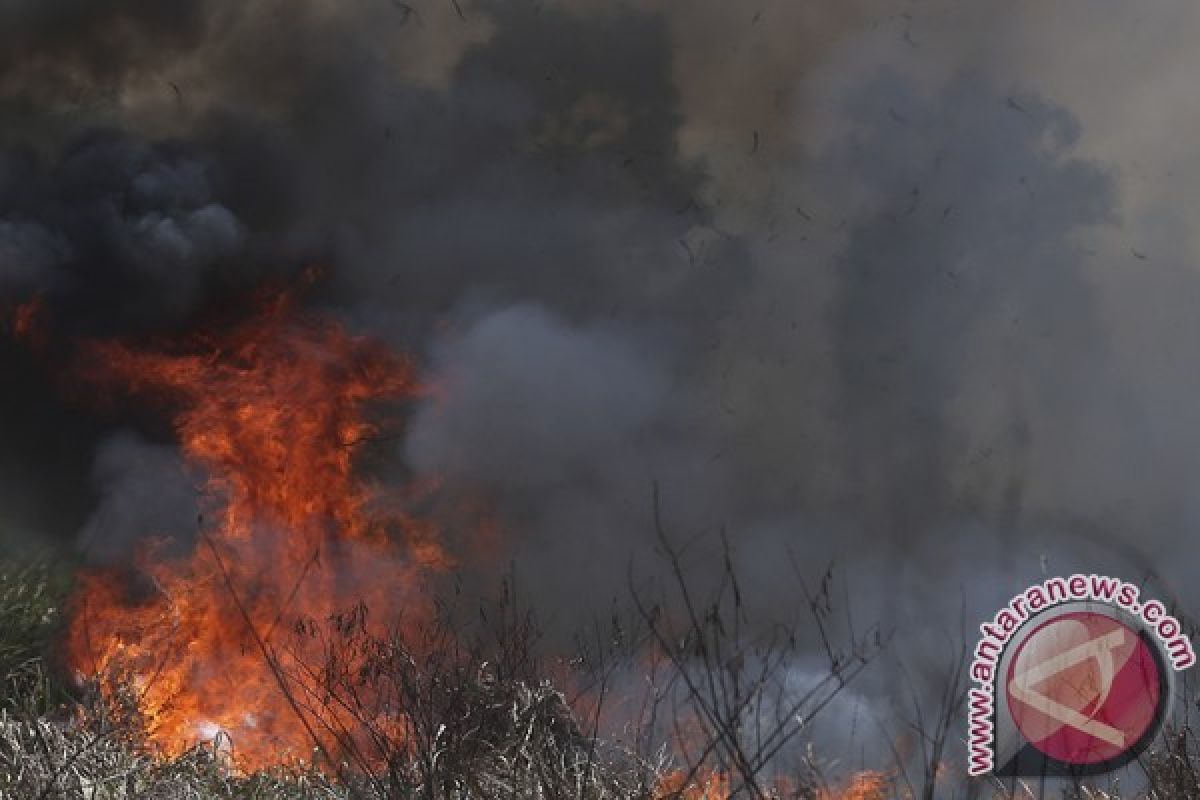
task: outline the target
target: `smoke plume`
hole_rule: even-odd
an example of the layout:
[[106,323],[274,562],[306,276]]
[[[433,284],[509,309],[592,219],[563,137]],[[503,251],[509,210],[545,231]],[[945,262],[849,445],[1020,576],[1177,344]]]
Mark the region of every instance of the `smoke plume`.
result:
[[[1200,389],[1193,374],[1200,281],[1191,265],[1192,165],[1176,149],[1198,122],[1186,113],[1137,127],[1112,111],[1153,85],[1171,99],[1195,56],[1174,25],[1147,22],[1136,34],[1165,43],[1161,60],[1142,64],[1120,41],[1132,10],[1112,7],[1112,25],[1090,26],[1093,4],[1016,4],[1004,14],[941,2],[792,4],[532,2],[118,2],[27,1],[0,8],[0,288],[6,308],[39,297],[58,336],[151,336],[180,329],[267,281],[293,282],[314,264],[323,270],[306,301],[416,355],[431,391],[375,466],[385,479],[434,478],[447,499],[486,499],[503,531],[503,557],[481,570],[489,579],[510,568],[565,629],[584,622],[625,591],[629,574],[655,571],[651,486],[659,486],[664,520],[680,540],[698,537],[688,559],[702,582],[723,530],[765,613],[798,605],[797,573],[819,574],[831,560],[848,574],[856,616],[878,619],[922,648],[965,615],[968,627],[1041,573],[1099,569],[1154,581],[1188,611],[1200,598],[1188,582],[1190,526],[1200,513],[1190,479],[1200,467]],[[90,557],[111,561],[194,517],[196,494],[166,430],[137,408],[90,416],[24,348],[4,344],[3,483],[10,529],[43,540],[84,544]],[[1112,56],[1085,75],[1059,51],[1065,36]]]

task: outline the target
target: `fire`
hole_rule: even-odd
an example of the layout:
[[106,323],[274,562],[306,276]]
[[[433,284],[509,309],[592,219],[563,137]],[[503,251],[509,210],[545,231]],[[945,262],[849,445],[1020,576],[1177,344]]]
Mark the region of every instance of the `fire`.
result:
[[[734,784],[729,774],[716,770],[700,770],[692,774],[684,770],[672,770],[660,779],[654,791],[654,800],[726,800],[732,796]],[[819,800],[886,800],[891,794],[891,780],[885,772],[866,770],[852,774],[843,787],[834,789],[824,788],[817,790],[815,797]],[[798,792],[792,782],[784,776],[779,776],[760,788],[770,797],[786,800],[793,797],[810,796]]]
[[703,770],[691,776],[686,770],[674,770],[669,772],[659,781],[654,793],[655,800],[726,800],[731,794],[730,778],[727,774],[713,770]]
[[16,307],[12,315],[12,325],[14,337],[18,339],[23,339],[32,336],[39,316],[42,312],[44,303],[41,297],[37,296],[33,299]]
[[884,800],[890,796],[891,780],[887,774],[879,771],[865,770],[853,774],[844,786],[835,790],[824,790],[818,793],[819,800]]
[[401,504],[355,475],[355,451],[379,432],[366,418],[370,403],[401,400],[417,392],[411,366],[377,342],[351,335],[333,321],[299,316],[285,297],[274,299],[260,315],[225,332],[145,349],[111,341],[91,344],[81,369],[84,380],[108,393],[148,398],[168,409],[184,457],[205,475],[195,544],[188,556],[170,556],[163,547],[148,545],[138,563],[144,586],[134,589],[128,576],[94,572],[81,580],[67,637],[67,659],[80,674],[97,677],[106,698],[132,695],[151,742],[165,756],[174,756],[203,739],[228,738],[239,766],[250,769],[310,756],[316,747],[333,756],[342,712],[318,695],[314,671],[322,664],[322,638],[310,629],[356,606],[363,626],[379,633],[396,624],[415,625],[431,612],[420,583],[428,572],[449,563],[431,526],[404,513]]
[[43,325],[46,308],[43,296],[35,295],[31,299],[13,306],[0,312],[0,327],[7,327],[12,338],[17,341],[23,341],[36,351],[42,349],[45,344]]

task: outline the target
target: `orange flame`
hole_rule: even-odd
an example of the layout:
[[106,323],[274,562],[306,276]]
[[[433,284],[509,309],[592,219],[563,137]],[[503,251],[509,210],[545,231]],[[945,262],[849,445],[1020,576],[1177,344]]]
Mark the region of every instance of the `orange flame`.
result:
[[7,327],[12,338],[17,341],[24,341],[35,351],[44,349],[46,342],[45,330],[43,326],[46,309],[43,296],[39,294],[26,301],[9,307],[0,312],[0,327]]
[[843,787],[833,790],[823,790],[817,794],[819,800],[884,800],[890,795],[891,780],[887,774],[879,771],[865,770],[853,774]]
[[321,642],[293,634],[308,621],[320,624],[358,603],[366,604],[372,629],[380,632],[400,620],[410,626],[430,614],[420,579],[449,562],[430,526],[407,515],[354,472],[355,449],[378,433],[365,417],[368,403],[403,398],[417,391],[410,366],[376,342],[350,335],[334,322],[297,316],[285,297],[272,303],[261,316],[216,337],[196,337],[185,344],[143,350],[115,342],[95,343],[87,349],[83,376],[97,387],[151,398],[168,405],[184,457],[206,474],[198,541],[189,556],[169,557],[161,547],[148,546],[138,565],[151,584],[139,594],[113,574],[91,573],[81,580],[67,637],[67,659],[79,673],[99,676],[102,693],[113,698],[120,687],[132,687],[150,739],[163,755],[176,755],[197,742],[222,734],[231,741],[238,766],[252,769],[308,755],[316,745],[333,752],[322,733],[331,729],[330,704],[316,702],[300,677],[321,662]]
[[727,774],[713,770],[702,770],[693,775],[684,770],[674,770],[669,772],[659,780],[654,792],[654,800],[726,800],[731,794],[730,780]]
[[[700,770],[690,775],[686,770],[672,770],[660,779],[653,793],[654,800],[728,800],[731,796],[733,782],[728,774],[717,770]],[[886,773],[868,770],[854,773],[843,786],[835,789],[825,788],[820,789],[815,793],[816,800],[886,800],[890,793],[891,781]],[[801,794],[785,775],[772,780],[764,789],[768,796],[782,799],[812,795]]]

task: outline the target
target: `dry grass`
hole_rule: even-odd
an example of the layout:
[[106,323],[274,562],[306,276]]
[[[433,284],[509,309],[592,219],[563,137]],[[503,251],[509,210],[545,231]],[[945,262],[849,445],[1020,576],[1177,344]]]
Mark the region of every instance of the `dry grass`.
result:
[[[618,800],[650,796],[657,772],[641,761],[604,748],[580,730],[562,695],[547,684],[522,681],[517,674],[527,631],[515,618],[504,634],[507,660],[485,662],[477,653],[432,649],[421,659],[413,658],[398,641],[372,641],[343,626],[340,647],[374,651],[372,681],[391,686],[396,703],[403,703],[413,719],[413,735],[403,741],[377,739],[383,757],[337,769],[291,766],[245,775],[233,769],[229,743],[218,739],[169,760],[152,757],[136,720],[88,690],[65,686],[48,660],[58,628],[65,585],[47,564],[0,570],[0,800],[116,800],[216,800],[220,798],[275,800],[434,798],[446,800],[564,798]],[[333,662],[322,666],[326,679],[338,669]],[[435,634],[449,647],[451,639],[442,629]],[[364,709],[362,725],[370,724]]]
[[[785,784],[771,777],[773,743],[800,736],[804,726],[853,675],[867,655],[862,649],[837,650],[825,638],[833,664],[828,687],[781,703],[784,689],[775,672],[789,655],[778,630],[766,638],[753,636],[741,621],[740,588],[732,571],[714,599],[702,603],[692,595],[680,598],[691,609],[682,616],[665,613],[671,597],[636,595],[644,630],[606,637],[655,642],[663,671],[647,690],[654,700],[621,746],[598,735],[596,722],[537,675],[546,673],[531,655],[536,631],[531,619],[503,607],[494,615],[489,648],[464,646],[457,630],[434,628],[418,648],[408,649],[402,639],[366,639],[359,627],[341,625],[342,640],[331,650],[371,653],[369,680],[409,716],[409,734],[402,742],[362,730],[379,751],[335,769],[296,765],[245,775],[232,768],[228,741],[209,742],[168,761],[150,755],[135,719],[113,713],[91,693],[65,684],[48,660],[56,634],[66,582],[45,564],[0,570],[0,800],[211,800],[240,798],[263,800],[713,800],[728,797],[840,799],[849,795],[829,787],[815,768]],[[1170,731],[1160,746],[1141,760],[1146,787],[1127,794],[1114,784],[1054,789],[1053,796],[1074,800],[1170,800],[1200,798],[1199,748],[1189,727]],[[1014,792],[986,781],[953,790],[891,779],[865,798],[961,797],[1014,799],[1040,796],[1027,786]],[[618,653],[586,657],[594,684],[590,690],[602,705],[609,671]],[[671,745],[671,737],[684,727],[703,733],[692,752]],[[756,711],[769,697],[786,712],[781,723]],[[320,666],[328,688],[337,693],[337,662]],[[809,597],[815,610],[828,607],[823,587]],[[369,728],[374,710],[364,709],[357,723]],[[820,751],[820,743],[805,742],[805,752]],[[817,613],[815,624],[825,629],[828,619]],[[680,570],[677,590],[688,591]]]

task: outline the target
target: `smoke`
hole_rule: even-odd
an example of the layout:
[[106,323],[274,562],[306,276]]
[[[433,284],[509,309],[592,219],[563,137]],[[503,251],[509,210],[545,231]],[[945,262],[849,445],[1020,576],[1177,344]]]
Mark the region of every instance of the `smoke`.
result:
[[102,499],[80,533],[79,545],[89,559],[101,563],[124,563],[132,557],[140,545],[184,544],[190,543],[200,505],[196,486],[198,482],[173,447],[150,444],[134,433],[123,431],[113,435],[98,446],[93,471],[93,479]]
[[13,149],[0,157],[0,194],[3,204],[5,274],[27,291],[36,291],[71,311],[69,324],[84,330],[119,330],[176,319],[196,309],[205,283],[244,248],[244,228],[233,212],[213,199],[213,164],[182,145],[147,143],[128,133],[97,131],[84,133],[51,164],[29,150]]
[[[8,301],[43,295],[57,326],[75,336],[172,331],[267,278],[291,277],[316,262],[327,269],[310,302],[417,355],[431,387],[381,472],[390,479],[435,478],[447,498],[486,498],[504,532],[503,559],[568,629],[624,593],[629,572],[655,571],[651,487],[658,485],[671,534],[695,542],[687,564],[704,581],[722,529],[766,613],[797,606],[796,572],[820,573],[831,559],[850,575],[857,619],[881,619],[926,650],[933,634],[978,619],[1042,572],[1097,568],[1157,580],[1189,606],[1200,599],[1182,585],[1192,563],[1160,554],[1187,542],[1198,511],[1190,480],[1200,466],[1194,274],[1190,231],[1192,168],[1178,150],[1195,121],[1167,101],[1180,130],[1131,124],[1113,112],[1158,74],[1188,75],[1192,48],[1158,23],[1145,34],[1175,43],[1163,63],[1135,64],[1124,18],[1093,29],[1090,5],[966,10],[953,3],[758,3],[462,2],[334,3],[263,0],[246,3],[8,3],[0,12],[0,287]],[[5,401],[7,494],[69,498],[16,505],[14,522],[116,557],[141,535],[185,525],[190,490],[165,433],[135,413],[89,422],[25,355],[5,349],[5,373],[25,389]],[[1097,82],[1061,54],[1067,33],[1080,50],[1120,53]],[[51,448],[65,415],[78,435]],[[109,438],[112,429],[132,426],[143,439]],[[23,475],[22,463],[61,464]]]
[[65,240],[52,234],[43,227],[35,223],[12,220],[0,221],[0,262],[5,270],[0,278],[7,288],[25,288],[52,285],[61,279],[57,271],[59,266],[69,257],[70,249]]
[[[593,613],[620,592],[630,558],[644,556],[651,535],[649,490],[654,481],[670,479],[696,497],[723,489],[694,465],[710,458],[685,428],[681,408],[689,399],[677,394],[668,373],[673,364],[668,353],[648,351],[647,340],[632,337],[628,328],[607,321],[575,326],[537,306],[518,305],[487,313],[437,343],[430,367],[445,400],[423,407],[412,420],[404,449],[405,460],[421,475],[438,475],[459,491],[484,492],[516,541],[511,556],[522,579],[531,582],[541,605]],[[704,525],[705,514],[694,509],[683,512],[688,521]],[[509,566],[506,559],[489,568],[492,579]],[[594,594],[590,601],[579,603],[581,585]],[[568,612],[568,626],[584,619]]]
[[[445,379],[446,400],[438,406],[428,406],[414,419],[412,432],[406,444],[411,462],[417,470],[450,474],[465,481],[486,482],[525,492],[534,500],[558,484],[569,484],[601,462],[635,460],[633,452],[609,453],[609,449],[628,442],[666,413],[668,391],[659,368],[630,344],[605,331],[573,330],[536,307],[513,307],[491,314],[471,326],[463,337],[434,358],[433,370]],[[481,448],[454,449],[463,443],[479,442]],[[595,470],[595,479],[608,478],[608,470]]]

